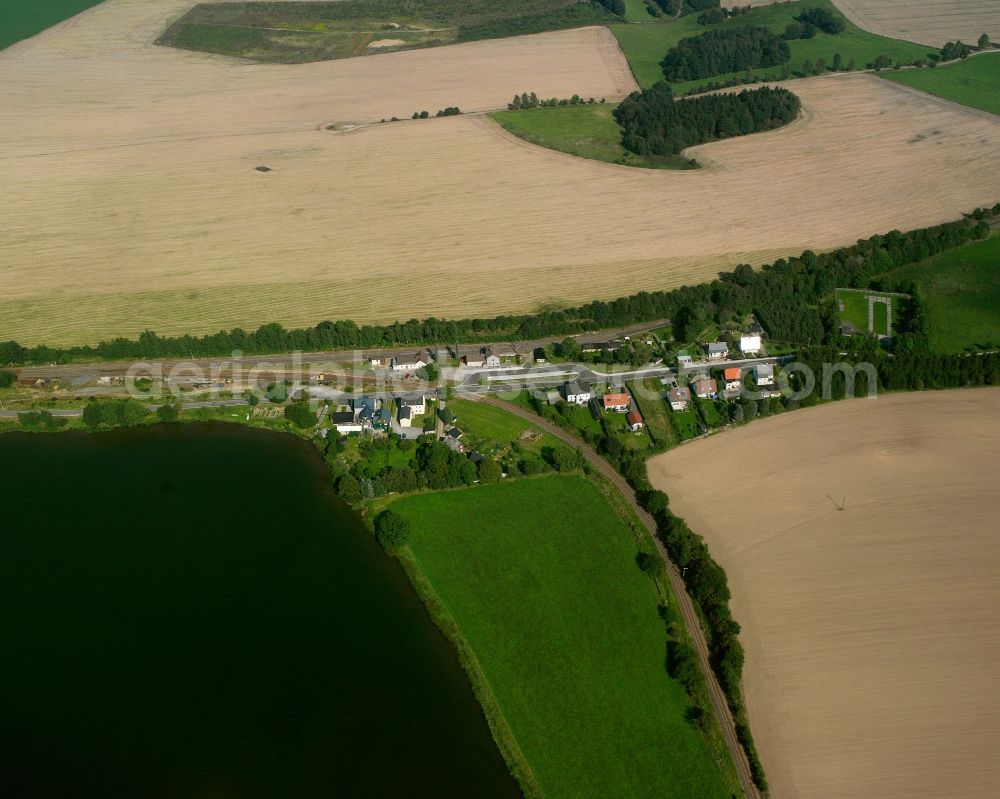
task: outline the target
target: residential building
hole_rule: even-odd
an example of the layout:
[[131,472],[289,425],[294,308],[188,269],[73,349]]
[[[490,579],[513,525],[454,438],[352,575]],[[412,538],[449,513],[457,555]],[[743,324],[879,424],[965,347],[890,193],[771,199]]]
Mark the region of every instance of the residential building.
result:
[[677,363],[679,369],[686,369],[690,368],[693,362],[691,356],[685,353],[684,353],[677,356]]
[[396,401],[399,408],[406,407],[410,409],[413,416],[423,415],[426,411],[426,400],[425,395],[421,394],[400,395]]
[[629,409],[631,402],[631,398],[629,394],[625,393],[606,394],[603,398],[603,402],[604,410],[619,413],[626,413]]
[[413,413],[412,408],[405,406],[400,406],[398,410],[398,420],[401,427],[411,427],[413,419],[416,414]]
[[757,364],[754,369],[755,373],[755,381],[758,387],[765,386],[770,386],[774,384],[774,367],[770,364]]
[[633,432],[636,432],[644,427],[643,419],[638,410],[633,410],[628,413],[627,422]]
[[706,351],[709,360],[724,360],[728,355],[728,347],[725,341],[718,341],[707,344]]
[[694,389],[697,397],[703,399],[715,399],[717,396],[717,383],[715,379],[699,379],[694,384]]
[[582,406],[587,404],[591,398],[592,392],[587,388],[583,387],[580,383],[574,381],[564,383],[564,396],[567,402],[573,403]]
[[679,412],[686,411],[691,399],[691,393],[689,388],[685,387],[672,387],[669,393],[669,400],[672,410]]
[[501,364],[500,357],[495,353],[491,347],[486,347],[481,350],[486,368],[499,368]]
[[415,371],[426,366],[427,362],[424,359],[422,353],[418,352],[417,353],[401,354],[394,355],[391,362],[391,367],[393,371]]
[[743,385],[742,378],[742,370],[738,367],[724,369],[725,388],[727,392],[732,391],[740,391]]
[[761,353],[762,345],[760,335],[748,335],[741,337],[740,344],[741,353],[745,356],[757,356]]
[[331,424],[338,433],[342,435],[346,435],[350,433],[359,433],[363,431],[363,426],[355,417],[354,412],[350,411],[344,412],[333,412],[327,415]]
[[474,354],[467,354],[462,356],[461,361],[462,365],[471,368],[481,368],[486,364],[481,353],[476,353]]

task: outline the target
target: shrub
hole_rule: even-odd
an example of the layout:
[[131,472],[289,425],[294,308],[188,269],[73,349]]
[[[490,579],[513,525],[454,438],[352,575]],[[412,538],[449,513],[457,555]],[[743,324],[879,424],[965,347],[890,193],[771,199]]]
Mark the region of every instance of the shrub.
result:
[[374,524],[377,539],[386,551],[392,552],[402,547],[410,535],[411,529],[408,521],[398,514],[390,510],[386,510],[375,517]]

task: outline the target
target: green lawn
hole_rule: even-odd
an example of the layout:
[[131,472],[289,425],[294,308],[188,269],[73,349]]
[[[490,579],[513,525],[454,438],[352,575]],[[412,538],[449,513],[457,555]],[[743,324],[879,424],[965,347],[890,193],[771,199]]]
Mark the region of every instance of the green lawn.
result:
[[[873,331],[868,331],[868,296],[880,297],[885,295],[875,291],[865,292],[851,290],[837,289],[835,293],[840,318],[853,324],[859,332],[872,332],[878,335],[888,335],[887,320],[888,316],[887,309],[884,303],[876,303],[874,307],[874,327]],[[906,299],[898,297],[889,297],[892,307],[894,329],[899,329]],[[844,310],[839,310],[841,303]]]
[[[540,458],[542,450],[546,448],[560,449],[566,447],[560,440],[548,433],[543,432],[536,426],[502,409],[467,400],[453,399],[448,401],[447,406],[456,416],[456,424],[465,434],[463,441],[467,446],[477,448],[485,454],[502,456],[509,445],[517,442],[522,452],[534,454]],[[530,431],[530,436],[522,437],[525,431]]]
[[886,78],[965,105],[1000,114],[1000,52],[975,56],[961,62],[933,69],[910,70],[881,73]]
[[654,18],[648,13],[648,8],[644,0],[624,0],[625,6],[625,19],[634,22],[648,22]]
[[0,51],[16,42],[30,37],[101,2],[101,0],[0,0]]
[[672,418],[679,437],[682,441],[701,435],[701,431],[699,425],[700,420],[695,410],[690,405],[688,410],[681,412],[676,412],[671,410]]
[[884,277],[916,283],[928,317],[931,345],[934,351],[944,353],[1000,348],[1000,235],[994,234],[990,239],[970,244],[914,264],[891,271]]
[[657,596],[652,583],[635,565],[637,545],[625,525],[595,486],[580,477],[553,476],[401,498],[390,507],[410,521],[413,529],[405,554],[419,587],[425,580],[439,600],[438,611],[451,617],[461,637],[475,655],[483,681],[477,686],[490,692],[542,795],[554,798],[728,797],[736,791],[729,762],[724,776],[714,762],[705,740],[684,717],[688,702],[682,688],[664,669],[665,627],[657,612]]
[[622,129],[612,116],[612,111],[617,105],[596,103],[592,105],[562,106],[516,111],[503,111],[492,114],[495,120],[508,131],[532,143],[581,157],[607,162],[648,168],[687,169],[697,166],[682,156],[638,156],[625,150],[621,144]]
[[656,378],[644,378],[641,387],[634,382],[629,384],[633,398],[640,412],[643,416],[648,433],[655,443],[671,446],[675,445],[679,442],[677,434],[668,417],[669,410],[662,397],[664,388]]
[[[712,28],[722,29],[754,25],[764,26],[780,34],[801,10],[816,7],[834,8],[829,0],[797,0],[753,9],[749,14],[737,16],[715,26],[702,26],[697,23],[697,14],[689,14],[674,20],[662,19],[652,24],[616,24],[611,26],[639,84],[645,87],[663,79],[660,63],[668,51],[682,38],[698,35]],[[804,61],[808,59],[814,63],[819,57],[832,64],[834,53],[840,52],[845,69],[853,57],[857,68],[863,68],[880,54],[887,54],[893,61],[909,62],[927,56],[934,48],[879,36],[862,30],[848,21],[845,31],[835,36],[819,32],[813,39],[789,41],[792,56],[788,66],[793,75],[801,71]],[[733,73],[700,80],[674,83],[675,94],[682,94],[697,86],[714,81],[724,81],[737,76]],[[781,67],[755,71],[758,76],[777,78],[781,71]]]

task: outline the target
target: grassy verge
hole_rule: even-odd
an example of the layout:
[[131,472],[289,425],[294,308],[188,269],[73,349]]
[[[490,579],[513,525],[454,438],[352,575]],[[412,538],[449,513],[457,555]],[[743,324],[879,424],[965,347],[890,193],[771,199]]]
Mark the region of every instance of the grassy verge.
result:
[[964,105],[1000,114],[1000,52],[978,56],[953,64],[934,69],[911,70],[881,73],[885,78]]
[[653,169],[691,169],[697,166],[694,162],[681,156],[639,156],[625,150],[621,143],[622,129],[612,116],[613,104],[596,103],[592,105],[560,106],[514,111],[503,111],[493,114],[494,119],[508,131],[534,144],[577,156],[606,162]]
[[635,566],[636,544],[622,520],[593,484],[580,477],[554,476],[402,498],[392,503],[392,509],[409,520],[413,530],[403,559],[422,591],[436,598],[432,611],[457,640],[479,695],[487,695],[487,713],[517,776],[529,791],[552,797],[729,796],[734,786],[731,764],[715,762],[703,736],[684,716],[689,703],[682,687],[664,669],[664,625],[656,610],[658,597],[651,580]]
[[[748,14],[737,16],[715,26],[702,26],[697,23],[697,14],[689,14],[674,20],[661,19],[651,24],[616,24],[611,26],[639,84],[645,87],[663,79],[660,63],[668,51],[682,38],[696,36],[708,30],[734,28],[750,25],[764,26],[779,34],[805,9],[817,7],[834,8],[830,0],[799,0],[755,8]],[[864,68],[879,55],[885,54],[894,62],[908,63],[920,58],[926,58],[933,48],[880,36],[864,31],[848,21],[844,31],[836,36],[819,32],[813,39],[790,41],[791,57],[788,67],[794,77],[800,75],[805,61],[815,62],[821,58],[831,65],[835,53],[839,52],[845,69],[853,58],[856,68]],[[673,83],[675,94],[682,94],[712,81],[725,81],[738,76],[736,72],[699,80]],[[758,78],[778,79],[782,71],[779,67],[754,71]]]
[[98,4],[101,0],[0,0],[0,51],[18,41],[29,38],[62,21]]
[[660,396],[663,391],[663,387],[656,378],[645,378],[640,386],[634,383],[629,384],[630,391],[637,406],[644,419],[646,428],[655,444],[665,447],[671,447],[677,445],[679,441],[677,434],[668,417],[668,410],[665,402]]
[[930,345],[934,352],[949,353],[1000,348],[1000,240],[1000,236],[994,235],[989,239],[967,245],[889,272],[879,278],[884,282],[914,282],[927,317]]

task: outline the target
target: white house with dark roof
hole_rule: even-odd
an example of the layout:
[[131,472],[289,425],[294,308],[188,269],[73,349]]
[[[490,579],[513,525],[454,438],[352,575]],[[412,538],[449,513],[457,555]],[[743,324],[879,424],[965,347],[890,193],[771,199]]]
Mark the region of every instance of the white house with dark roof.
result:
[[424,367],[428,364],[423,358],[422,353],[418,352],[410,354],[397,354],[393,356],[391,363],[391,367],[393,371],[415,371]]
[[755,377],[755,381],[758,386],[770,386],[774,384],[774,367],[770,364],[758,364],[754,367]]
[[724,360],[728,355],[728,345],[723,341],[714,342],[708,343],[706,347],[706,353],[709,360]]
[[589,402],[592,396],[592,393],[589,388],[582,386],[579,382],[573,381],[565,383],[563,392],[566,400],[568,402],[583,406]]
[[669,400],[672,410],[679,412],[686,411],[691,400],[691,393],[689,388],[685,386],[671,388],[669,394]]

